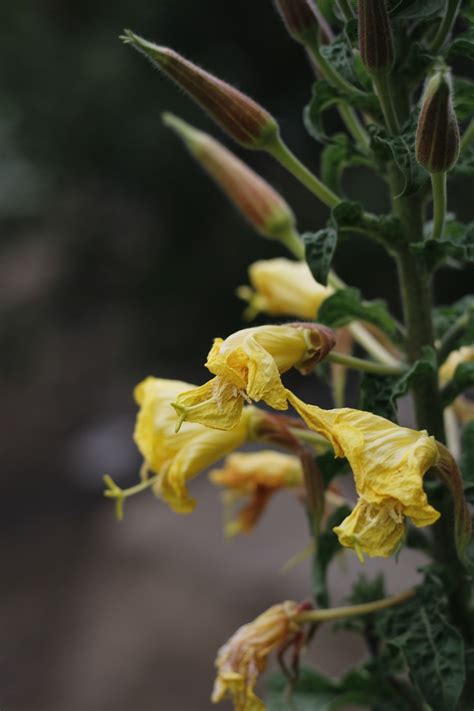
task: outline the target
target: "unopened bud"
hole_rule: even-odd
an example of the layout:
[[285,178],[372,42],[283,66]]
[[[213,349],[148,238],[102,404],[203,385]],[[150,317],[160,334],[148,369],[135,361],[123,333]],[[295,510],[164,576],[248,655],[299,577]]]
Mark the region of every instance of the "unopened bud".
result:
[[236,141],[247,148],[260,149],[274,142],[278,136],[279,130],[276,121],[267,111],[246,95],[187,60],[172,49],[156,45],[136,35],[129,30],[125,30],[125,34],[122,38],[125,43],[130,44],[149,59],[156,66],[172,79],[182,88]]
[[306,0],[275,0],[277,10],[281,17],[291,37],[302,44],[308,44],[317,40],[319,27],[318,21],[312,8]]
[[181,137],[192,154],[215,181],[239,210],[259,233],[266,237],[276,239],[285,239],[287,235],[295,229],[295,219],[291,209],[284,200],[274,189],[227,149],[209,135],[194,128],[171,114],[164,114],[164,123],[171,128]]
[[373,74],[390,72],[394,62],[394,47],[393,36],[385,0],[359,0],[358,5],[359,39],[359,44],[361,59],[368,71]]
[[458,123],[453,106],[451,78],[448,71],[440,70],[427,83],[423,96],[421,110],[419,116],[416,135],[416,158],[423,167],[431,173],[447,172],[453,167],[457,160],[460,148],[460,139]]

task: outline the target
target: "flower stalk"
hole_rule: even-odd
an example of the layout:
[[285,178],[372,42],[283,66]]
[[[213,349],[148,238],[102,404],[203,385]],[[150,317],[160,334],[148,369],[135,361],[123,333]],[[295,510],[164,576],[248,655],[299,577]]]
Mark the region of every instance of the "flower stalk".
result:
[[398,605],[402,604],[416,596],[416,589],[409,589],[401,593],[371,602],[357,605],[347,606],[318,610],[310,610],[301,612],[297,615],[296,620],[300,624],[309,622],[314,623],[321,623],[345,618],[370,614]]

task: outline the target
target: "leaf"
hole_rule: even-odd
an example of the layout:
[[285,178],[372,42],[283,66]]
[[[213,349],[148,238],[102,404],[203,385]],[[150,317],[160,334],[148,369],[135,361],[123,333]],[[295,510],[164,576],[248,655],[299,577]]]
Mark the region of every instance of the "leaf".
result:
[[368,129],[371,140],[371,146],[381,162],[385,163],[393,158],[403,176],[405,183],[403,189],[397,197],[403,197],[416,193],[425,183],[428,178],[428,173],[415,159],[415,142],[416,122],[413,118],[398,136],[389,136],[385,129],[371,124]]
[[422,77],[428,75],[432,66],[437,62],[438,56],[429,52],[421,42],[410,41],[408,49],[400,67],[400,74],[409,82],[416,78]]
[[448,56],[450,59],[454,56],[462,56],[474,60],[474,29],[470,28],[467,32],[457,37],[452,43],[448,51]]
[[385,303],[381,300],[363,301],[359,290],[354,288],[345,288],[337,291],[324,301],[318,312],[318,322],[333,328],[339,328],[355,320],[363,320],[375,324],[391,337],[396,338],[400,336],[398,325],[388,311]]
[[453,81],[453,87],[454,101],[457,118],[461,122],[471,119],[474,112],[474,82],[471,80],[464,77],[455,77]]
[[437,361],[435,351],[430,348],[425,348],[423,355],[404,375],[396,377],[390,376],[381,376],[370,374],[363,374],[361,381],[359,409],[368,411],[386,418],[397,424],[397,410],[396,401],[408,391],[414,385],[422,381],[437,371]]
[[323,150],[321,156],[321,177],[324,183],[330,188],[339,194],[342,192],[341,187],[341,181],[344,169],[350,166],[372,166],[372,161],[358,152],[354,145],[350,140],[347,134],[340,133],[333,136],[331,142]]
[[317,604],[321,607],[328,607],[329,603],[329,599],[326,582],[327,570],[334,556],[342,550],[338,538],[332,529],[340,524],[351,512],[350,508],[344,505],[336,509],[329,517],[324,531],[320,532],[316,545],[312,568],[312,590],[313,596]]
[[457,162],[453,168],[450,174],[459,175],[469,177],[474,177],[474,142],[470,142],[472,143],[461,153],[459,158]]
[[336,70],[350,83],[354,84],[356,81],[356,77],[354,69],[354,64],[352,47],[348,37],[344,31],[336,39],[329,43],[320,47],[321,54],[328,62]]
[[452,711],[456,706],[465,682],[464,642],[459,632],[450,624],[445,615],[447,604],[443,586],[435,576],[428,575],[423,585],[414,599],[383,612],[377,619],[377,632],[392,648],[401,653],[408,668],[411,679],[433,711]]
[[443,389],[442,394],[443,407],[448,406],[457,396],[461,394],[470,387],[474,385],[474,361],[459,363],[456,369],[453,377]]
[[467,501],[471,504],[474,504],[474,420],[464,426],[461,441],[461,449],[462,453],[461,457],[460,466],[463,477],[464,485],[464,490]]
[[312,97],[309,103],[305,108],[303,112],[303,122],[309,134],[319,142],[326,142],[328,138],[323,127],[322,116],[324,112],[342,102],[348,102],[354,107],[368,112],[372,114],[379,115],[379,109],[376,97],[371,94],[356,95],[351,93],[347,93],[329,83],[328,81],[323,79],[318,81],[313,84],[312,93]]
[[316,457],[316,461],[322,475],[326,489],[334,478],[341,475],[346,474],[349,470],[347,459],[342,457],[335,457],[333,451],[330,450]]
[[299,680],[294,687],[290,703],[288,693],[288,681],[284,675],[280,673],[272,675],[267,683],[268,694],[266,700],[268,711],[319,711],[334,711],[347,708],[352,704],[369,704],[377,696],[377,690],[373,681],[365,671],[358,672],[354,670],[339,682],[324,676],[313,670],[304,667],[301,671]]
[[447,262],[454,260],[461,262],[474,262],[474,222],[465,225],[456,221],[449,221],[446,225],[443,237],[442,239],[433,239],[429,238],[421,242],[416,242],[411,245],[411,250],[422,257],[427,267],[430,271],[434,271]]
[[[456,338],[450,342],[449,350],[454,350],[464,345],[471,345],[474,341],[474,295],[467,295],[451,305],[439,307],[433,310],[433,321],[436,339],[440,340],[446,335],[458,320],[462,317],[465,322],[462,328]],[[444,354],[446,357],[449,353]]]
[[412,19],[418,19],[422,20],[429,19],[441,15],[445,9],[446,0],[393,0],[389,5],[389,11],[392,18],[405,20]]
[[470,22],[474,23],[474,0],[465,0],[461,9],[460,14],[464,17]]
[[315,280],[321,284],[326,285],[334,254],[337,244],[337,233],[334,228],[329,227],[314,233],[309,232],[304,234],[302,238],[305,248],[305,257],[308,265]]

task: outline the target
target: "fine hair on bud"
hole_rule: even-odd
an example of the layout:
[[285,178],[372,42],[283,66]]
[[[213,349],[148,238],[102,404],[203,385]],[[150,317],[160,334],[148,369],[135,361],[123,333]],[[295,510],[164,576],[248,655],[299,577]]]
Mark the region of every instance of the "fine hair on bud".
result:
[[449,70],[441,69],[427,82],[423,97],[416,132],[416,158],[421,165],[431,173],[447,172],[454,166],[459,155],[460,147],[460,137],[458,123],[453,104],[452,85]]
[[358,5],[359,39],[359,44],[361,59],[368,71],[374,74],[390,72],[394,62],[394,46],[393,35],[386,4],[386,0],[359,0]]

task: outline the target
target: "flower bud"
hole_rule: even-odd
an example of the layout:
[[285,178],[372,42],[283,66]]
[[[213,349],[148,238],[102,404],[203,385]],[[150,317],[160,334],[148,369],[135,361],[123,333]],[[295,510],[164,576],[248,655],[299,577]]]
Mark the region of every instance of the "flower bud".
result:
[[290,36],[297,41],[303,44],[309,44],[318,40],[318,34],[319,26],[317,18],[312,8],[306,0],[275,0],[276,8],[282,19]]
[[390,71],[394,62],[394,47],[393,36],[385,0],[359,0],[358,5],[359,37],[359,44],[361,59],[368,71],[372,73],[385,73]]
[[130,44],[149,59],[156,66],[172,79],[182,88],[236,141],[247,148],[260,149],[274,142],[279,133],[278,125],[272,116],[252,99],[225,82],[217,78],[184,58],[172,49],[156,45],[136,35],[129,30],[125,30],[125,34],[122,38],[125,43]]
[[460,139],[458,123],[453,106],[451,78],[449,72],[440,70],[428,81],[423,96],[421,110],[419,115],[416,136],[416,158],[423,167],[431,173],[447,172],[453,167],[457,160],[460,148]]
[[192,154],[258,232],[267,238],[282,239],[295,230],[295,219],[290,207],[274,189],[221,144],[205,133],[194,129],[190,125],[170,114],[164,114],[164,123],[171,128],[181,137]]

